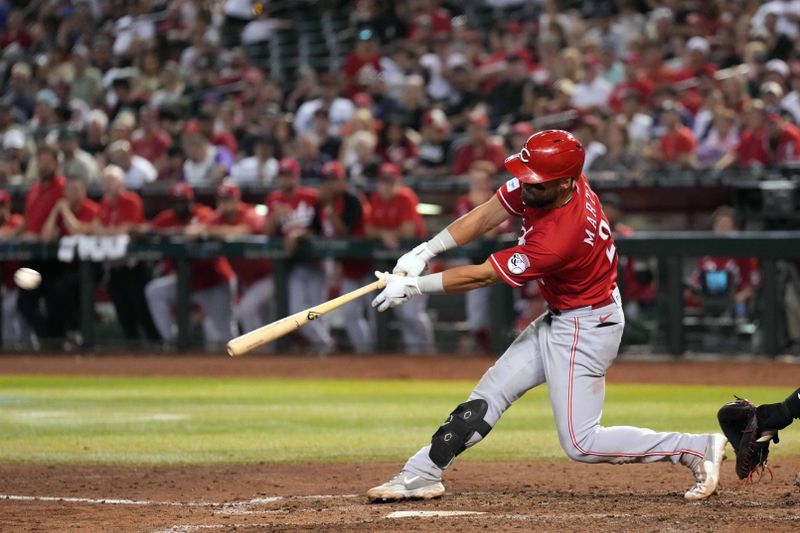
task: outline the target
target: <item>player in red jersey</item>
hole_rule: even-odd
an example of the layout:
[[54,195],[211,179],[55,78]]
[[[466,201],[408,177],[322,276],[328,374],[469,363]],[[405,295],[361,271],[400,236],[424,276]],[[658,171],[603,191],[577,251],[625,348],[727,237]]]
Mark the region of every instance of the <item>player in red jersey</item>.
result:
[[[17,308],[17,301],[20,290],[16,286],[13,280],[14,272],[23,264],[15,261],[8,261],[3,263],[2,304],[2,319],[3,345],[8,346],[23,345],[32,341],[32,332],[24,318]],[[11,199],[7,191],[0,189],[0,240],[16,238],[23,226],[23,217],[19,214],[12,214],[11,209]]]
[[[107,290],[114,306],[117,318],[127,340],[134,341],[144,338],[151,342],[158,342],[161,338],[153,322],[145,295],[145,288],[151,278],[150,270],[146,263],[129,258],[107,262],[108,272]],[[125,173],[123,169],[115,165],[109,165],[102,170],[102,183],[104,194],[100,204],[100,216],[95,220],[93,231],[94,235],[123,238],[138,231],[140,225],[145,221],[142,200],[137,193],[127,190],[124,185]]]
[[[206,345],[210,348],[216,348],[236,336],[232,318],[233,296],[235,292],[235,276],[226,258],[218,257],[211,259],[195,259],[191,261],[191,301],[201,307],[205,315],[203,326]],[[149,228],[152,232],[161,235],[186,235],[186,228],[194,223],[208,221],[215,215],[212,209],[194,202],[194,192],[188,184],[180,182],[174,185],[170,192],[173,207],[160,212],[150,223]],[[149,282],[145,289],[145,293],[153,320],[163,340],[167,342],[174,342],[176,335],[173,307],[175,303],[177,279],[170,260],[165,265],[166,274]]]
[[64,189],[64,197],[56,202],[42,227],[41,235],[43,240],[52,241],[66,235],[84,235],[91,232],[93,221],[99,217],[101,207],[96,203],[88,198],[85,182],[81,178],[67,179]]
[[[348,189],[345,168],[338,162],[332,161],[325,164],[321,170],[322,184],[318,193],[315,215],[311,228],[318,235],[329,238],[352,236],[357,237],[365,236],[365,228],[369,218],[369,206],[359,194]],[[366,298],[360,298],[344,306],[344,327],[351,343],[356,352],[367,353],[374,349],[374,334],[368,318],[371,312]],[[348,293],[371,282],[373,267],[372,261],[363,259],[345,259],[340,262],[342,280],[341,285],[341,293]]]
[[[272,277],[272,261],[267,259],[256,259],[237,258],[229,260],[236,275],[241,296],[235,310],[235,318],[245,331],[251,331],[271,321],[274,310],[270,306],[274,293],[274,285]],[[216,193],[217,201],[217,210],[207,224],[199,225],[201,232],[205,235],[216,238],[228,238],[263,234],[265,221],[265,217],[257,213],[254,207],[241,201],[241,192],[238,186],[231,181],[226,180],[218,186]]]
[[[57,203],[63,197],[66,180],[59,172],[59,153],[56,147],[45,144],[38,148],[37,160],[38,179],[29,189],[25,199],[24,220],[19,231],[24,238],[41,238],[43,226]],[[42,282],[36,289],[18,292],[18,309],[39,339],[62,337],[64,333],[61,323],[62,314],[53,289],[54,281],[59,278],[62,266],[54,262],[40,261],[26,262],[26,266],[38,271],[42,276]]]
[[[570,458],[584,462],[630,463],[667,460],[690,467],[695,483],[685,494],[686,500],[702,500],[716,491],[726,440],[722,434],[661,433],[629,426],[603,427],[600,422],[605,392],[605,373],[616,357],[624,325],[620,297],[615,282],[618,259],[611,231],[598,199],[582,172],[586,152],[574,136],[562,130],[550,130],[531,135],[519,153],[506,158],[505,166],[515,176],[499,189],[495,196],[449,226],[438,235],[400,258],[394,270],[407,276],[389,275],[387,287],[372,302],[381,311],[413,299],[420,294],[461,292],[503,281],[515,288],[535,279],[550,310],[534,321],[485,374],[466,402],[459,404],[433,436],[430,444],[411,457],[396,478],[367,492],[372,501],[440,497],[445,490],[440,477],[456,456],[485,437],[510,405],[529,390],[546,382],[561,446]],[[462,245],[488,232],[511,216],[523,219],[517,245],[492,254],[484,264],[463,266],[419,277],[430,259],[438,253]]]
[[[372,195],[370,205],[371,213],[367,231],[368,236],[380,239],[387,248],[397,248],[401,239],[408,239],[419,235],[420,221],[416,208],[418,201],[416,195],[407,187],[402,184],[402,178],[399,168],[392,163],[383,163],[379,169],[376,192]],[[406,350],[412,353],[432,354],[434,350],[433,324],[427,313],[427,296],[415,300],[408,305],[397,308],[394,313],[401,325],[401,332]]]
[[[268,236],[283,237],[287,251],[295,252],[299,240],[309,234],[309,229],[314,217],[317,191],[311,188],[300,186],[301,171],[296,159],[285,157],[279,161],[278,178],[279,189],[269,194],[266,199],[268,210],[265,232]],[[288,278],[289,313],[293,314],[325,301],[326,278],[320,260],[292,260],[289,267]],[[315,350],[322,354],[332,351],[334,344],[325,321],[320,319],[311,322],[298,332],[313,345]]]

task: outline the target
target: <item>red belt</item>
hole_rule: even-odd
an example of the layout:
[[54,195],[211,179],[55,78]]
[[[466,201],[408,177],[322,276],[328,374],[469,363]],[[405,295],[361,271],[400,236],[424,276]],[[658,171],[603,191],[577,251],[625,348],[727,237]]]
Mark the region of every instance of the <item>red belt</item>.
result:
[[[596,310],[594,309],[599,309],[615,303],[614,297],[610,296],[602,301],[598,303],[591,305],[591,309]],[[563,310],[559,310],[550,308],[550,312],[555,315],[560,315],[561,313],[574,310],[574,309]]]

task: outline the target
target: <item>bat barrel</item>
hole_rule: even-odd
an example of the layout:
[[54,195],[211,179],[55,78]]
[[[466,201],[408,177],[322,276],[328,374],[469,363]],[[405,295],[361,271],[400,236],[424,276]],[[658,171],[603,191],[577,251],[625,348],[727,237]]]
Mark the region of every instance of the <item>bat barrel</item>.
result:
[[230,340],[227,344],[227,352],[232,357],[242,356],[258,347],[273,341],[297,329],[307,323],[363,295],[378,289],[382,289],[386,284],[385,279],[380,279],[375,282],[334,299],[316,306],[299,312],[269,324]]

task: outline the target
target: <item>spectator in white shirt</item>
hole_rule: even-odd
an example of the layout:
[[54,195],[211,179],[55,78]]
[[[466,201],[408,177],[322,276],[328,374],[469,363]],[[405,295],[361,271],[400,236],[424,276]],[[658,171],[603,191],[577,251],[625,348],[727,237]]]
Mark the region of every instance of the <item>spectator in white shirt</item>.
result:
[[315,111],[319,108],[324,106],[329,109],[330,126],[329,133],[333,135],[339,135],[342,127],[351,118],[355,111],[355,106],[350,100],[339,96],[339,85],[335,75],[329,73],[322,76],[321,81],[321,97],[304,103],[298,108],[294,121],[294,128],[297,135],[313,132],[313,120]]
[[572,96],[572,105],[579,109],[602,108],[606,108],[613,89],[612,84],[603,77],[599,75],[599,61],[595,58],[590,58],[585,62],[584,69],[584,79],[575,85]]
[[225,176],[229,175],[233,165],[233,156],[228,149],[222,146],[216,146],[210,143],[208,138],[204,135],[196,121],[190,120],[187,124],[184,132],[182,142],[186,156],[183,166],[183,175],[186,182],[191,185],[218,184]]
[[701,168],[713,168],[720,159],[727,153],[735,150],[739,142],[739,133],[735,123],[736,115],[734,111],[728,108],[720,107],[715,110],[711,126],[707,134],[701,141],[697,150],[698,163]]
[[238,186],[255,185],[268,185],[273,184],[277,175],[279,166],[275,154],[275,142],[270,136],[264,135],[260,135],[255,138],[253,142],[253,155],[241,160],[234,165],[231,171],[231,178]]
[[155,181],[158,173],[155,167],[147,160],[133,153],[130,142],[126,140],[116,140],[108,147],[108,155],[110,163],[119,166],[125,173],[124,183],[126,188],[131,189],[139,189],[145,184]]

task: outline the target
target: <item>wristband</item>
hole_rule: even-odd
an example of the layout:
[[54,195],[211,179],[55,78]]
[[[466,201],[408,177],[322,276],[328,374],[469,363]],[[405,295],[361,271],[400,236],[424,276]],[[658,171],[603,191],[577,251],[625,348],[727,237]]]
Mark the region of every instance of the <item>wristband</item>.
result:
[[455,248],[458,246],[454,239],[447,228],[445,228],[430,240],[425,243],[427,248],[433,255],[437,255],[450,249]]
[[430,294],[444,294],[443,281],[443,272],[438,272],[440,273],[431,274],[419,277],[417,280],[417,285],[421,293]]

